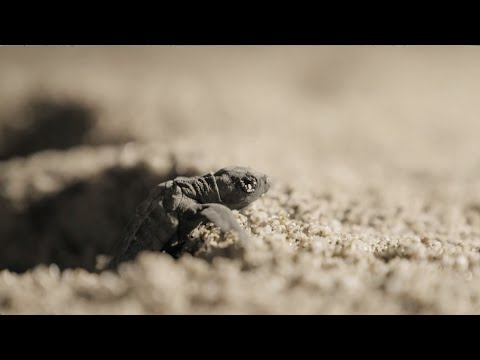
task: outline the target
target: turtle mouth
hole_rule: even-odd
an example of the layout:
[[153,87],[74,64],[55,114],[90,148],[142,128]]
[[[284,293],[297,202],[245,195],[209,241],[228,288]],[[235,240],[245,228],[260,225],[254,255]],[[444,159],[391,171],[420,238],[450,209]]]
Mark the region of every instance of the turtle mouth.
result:
[[252,193],[257,189],[258,185],[258,183],[256,179],[249,179],[245,181],[243,179],[239,181],[240,186],[243,191],[247,193]]

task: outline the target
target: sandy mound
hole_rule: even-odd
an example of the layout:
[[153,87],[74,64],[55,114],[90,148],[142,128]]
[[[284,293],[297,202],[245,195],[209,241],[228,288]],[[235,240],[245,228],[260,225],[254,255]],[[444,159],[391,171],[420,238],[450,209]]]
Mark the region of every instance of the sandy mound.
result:
[[[10,86],[1,88],[0,129],[0,314],[13,313],[141,313],[476,313],[480,312],[480,152],[477,143],[479,109],[477,103],[480,49],[465,47],[440,48],[378,47],[253,47],[231,48],[145,47],[23,48],[1,47],[0,82]],[[145,252],[134,262],[122,265],[118,274],[107,272],[95,273],[96,262],[109,255],[139,203],[155,184],[180,175],[202,174],[229,165],[248,165],[270,175],[273,184],[267,195],[235,215],[251,235],[252,243],[240,252],[230,245],[235,239],[221,236],[209,223],[192,234],[200,246],[194,256],[186,255],[177,261],[164,254]]]

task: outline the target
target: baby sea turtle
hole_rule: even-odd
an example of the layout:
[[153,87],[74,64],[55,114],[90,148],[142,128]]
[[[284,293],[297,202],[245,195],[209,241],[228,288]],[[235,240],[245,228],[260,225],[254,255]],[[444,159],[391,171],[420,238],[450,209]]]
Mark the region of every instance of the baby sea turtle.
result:
[[179,255],[191,231],[202,223],[211,222],[220,228],[222,233],[228,232],[232,230],[238,233],[240,241],[248,241],[248,236],[243,228],[236,221],[231,209],[243,209],[268,191],[270,185],[266,175],[245,167],[226,167],[214,173],[210,173],[202,176],[186,177],[179,177],[157,185],[150,193],[147,199],[138,206],[135,217],[129,226],[127,235],[121,243],[110,263],[110,268],[114,268],[121,262],[133,260],[143,250],[164,251],[175,257]]

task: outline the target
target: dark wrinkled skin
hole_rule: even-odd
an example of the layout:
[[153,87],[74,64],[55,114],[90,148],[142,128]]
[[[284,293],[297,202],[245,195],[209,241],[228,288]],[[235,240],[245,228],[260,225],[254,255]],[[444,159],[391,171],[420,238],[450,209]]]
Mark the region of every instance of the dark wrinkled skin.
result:
[[202,223],[211,222],[220,228],[222,233],[233,231],[237,233],[241,242],[248,241],[248,235],[239,225],[230,209],[243,209],[268,191],[270,185],[266,175],[244,167],[228,167],[203,176],[189,177],[179,177],[160,184],[153,189],[147,199],[138,206],[135,218],[131,223],[126,237],[117,250],[108,268],[114,268],[121,262],[133,260],[143,250],[158,251],[163,251],[177,258],[182,253],[182,249],[188,236],[192,230]]

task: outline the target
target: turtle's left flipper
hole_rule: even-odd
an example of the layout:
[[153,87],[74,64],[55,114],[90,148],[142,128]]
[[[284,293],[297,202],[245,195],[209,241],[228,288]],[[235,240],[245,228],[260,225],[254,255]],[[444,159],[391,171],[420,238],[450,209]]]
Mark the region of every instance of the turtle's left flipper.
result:
[[239,238],[242,243],[248,242],[249,237],[245,230],[239,225],[236,219],[231,210],[227,207],[223,205],[215,203],[204,204],[204,208],[199,213],[203,216],[209,221],[213,223],[220,228],[221,232],[224,233],[233,230],[238,233]]

